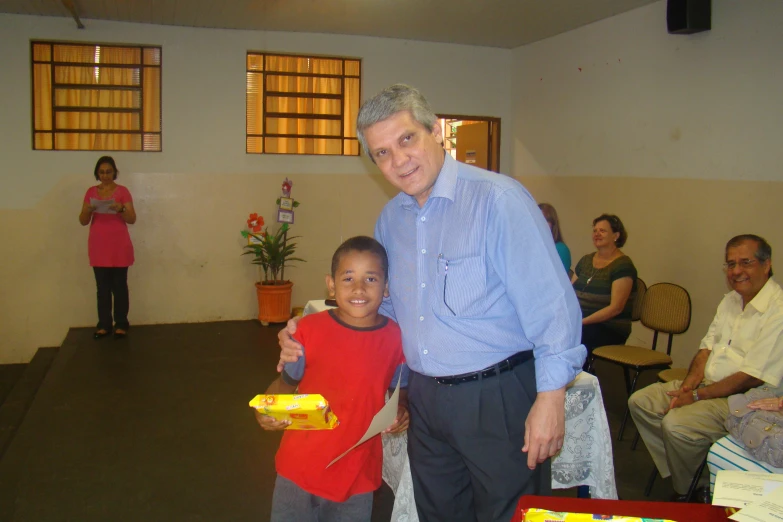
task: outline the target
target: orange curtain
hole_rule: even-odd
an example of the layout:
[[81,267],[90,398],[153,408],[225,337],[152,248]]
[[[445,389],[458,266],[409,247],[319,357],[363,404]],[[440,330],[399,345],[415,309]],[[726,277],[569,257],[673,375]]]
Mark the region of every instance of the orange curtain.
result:
[[[313,94],[342,94],[341,78],[327,78],[312,76],[287,76],[274,73],[295,73],[343,75],[342,60],[279,56],[266,56],[266,90],[305,95],[301,97],[273,96],[267,94],[267,105],[264,112],[291,113],[291,117],[266,117],[266,132],[273,134],[292,134],[322,136],[341,136],[340,120],[317,118],[299,118],[295,115],[340,115],[340,101],[335,99],[315,98],[305,96]],[[270,139],[266,141],[279,153],[327,154],[342,154],[342,139],[326,138],[284,138]]]
[[[36,60],[72,63],[74,65],[34,65],[35,130],[53,130],[53,122],[60,131],[55,134],[55,149],[76,150],[142,150],[142,136],[138,131],[160,132],[160,69],[156,67],[141,68],[141,48],[56,44],[35,44],[33,53]],[[36,135],[36,148],[51,148],[50,134]],[[124,86],[142,88],[145,95],[143,108],[141,90],[117,90],[98,88],[107,86]],[[101,112],[85,110],[90,108],[111,109],[134,109],[141,112]],[[54,89],[54,107],[72,107],[77,110],[59,110],[55,113],[52,106],[52,89]],[[152,150],[160,150],[159,139],[156,135],[154,141]],[[54,86],[51,80],[51,67],[54,67]],[[107,133],[101,131],[135,131],[131,132]],[[68,132],[88,129],[95,132]]]

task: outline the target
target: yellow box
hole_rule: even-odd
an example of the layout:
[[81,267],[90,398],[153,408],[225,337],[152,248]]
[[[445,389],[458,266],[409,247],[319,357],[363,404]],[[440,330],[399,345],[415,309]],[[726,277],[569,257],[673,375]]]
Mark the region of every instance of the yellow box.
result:
[[563,512],[555,512],[543,509],[535,508],[529,508],[523,511],[523,516],[522,520],[525,522],[591,522],[597,520],[610,520],[616,522],[673,522],[668,520],[647,518],[618,516]]
[[258,395],[251,400],[249,405],[264,414],[279,420],[286,420],[292,423],[285,429],[294,430],[324,430],[333,429],[340,424],[337,417],[332,413],[327,400],[319,394],[276,394],[274,395]]

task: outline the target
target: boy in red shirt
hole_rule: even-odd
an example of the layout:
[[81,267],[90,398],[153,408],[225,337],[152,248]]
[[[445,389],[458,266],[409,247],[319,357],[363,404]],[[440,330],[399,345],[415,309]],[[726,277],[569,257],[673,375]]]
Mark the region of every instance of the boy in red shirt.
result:
[[[271,521],[276,522],[330,521],[349,522],[365,522],[371,519],[373,491],[381,486],[382,446],[380,437],[374,437],[354,449],[327,469],[327,465],[364,435],[373,417],[383,406],[387,389],[396,385],[398,368],[402,373],[404,362],[400,330],[395,322],[377,312],[384,296],[388,296],[388,259],[384,247],[373,238],[358,236],[345,241],[332,257],[331,275],[326,278],[328,289],[337,302],[337,308],[304,317],[298,324],[295,338],[305,347],[305,356],[295,363],[287,363],[280,377],[269,386],[265,394],[315,393],[323,395],[340,422],[334,430],[289,431],[284,434],[276,458],[277,477],[273,497]],[[387,431],[396,434],[408,428],[407,391],[401,389],[397,419]],[[289,424],[255,412],[258,422],[266,430],[284,430]]]

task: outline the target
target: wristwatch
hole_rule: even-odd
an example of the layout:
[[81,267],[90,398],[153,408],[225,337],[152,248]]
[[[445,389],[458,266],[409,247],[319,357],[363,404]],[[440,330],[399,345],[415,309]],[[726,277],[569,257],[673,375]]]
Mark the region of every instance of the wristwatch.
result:
[[692,392],[693,401],[696,402],[700,400],[699,397],[697,388],[696,390],[695,388]]
[[123,205],[119,211],[117,212],[121,213],[124,213],[126,209],[127,208]]

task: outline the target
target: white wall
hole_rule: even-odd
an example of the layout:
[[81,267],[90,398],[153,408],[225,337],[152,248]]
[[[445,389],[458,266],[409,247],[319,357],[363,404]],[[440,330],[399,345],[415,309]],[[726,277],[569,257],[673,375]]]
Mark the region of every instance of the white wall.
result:
[[[4,174],[0,179],[0,208],[30,208],[62,175],[91,170],[96,154],[88,152],[46,152],[30,150],[30,39],[154,44],[163,46],[163,153],[151,154],[116,154],[121,163],[136,172],[193,172],[219,174],[228,172],[319,173],[346,173],[363,174],[373,170],[367,162],[354,158],[321,158],[313,156],[245,155],[245,52],[251,50],[358,57],[363,60],[362,83],[363,100],[395,82],[407,82],[419,88],[430,100],[436,112],[509,118],[510,112],[510,50],[377,38],[299,33],[216,30],[119,23],[85,20],[86,30],[78,30],[71,19],[0,15],[1,70],[0,95],[3,105],[0,150],[7,172],[37,172],[38,183],[30,183],[27,176]],[[508,139],[501,152],[501,162],[508,170],[511,143]]]
[[[130,273],[132,324],[250,318],[256,316],[252,283],[255,272],[241,253],[240,231],[249,212],[259,211],[270,221],[280,184],[287,175],[294,181],[293,197],[301,201],[294,232],[300,236],[300,254],[309,262],[289,272],[295,282],[294,305],[323,294],[323,279],[332,252],[342,238],[359,233],[371,234],[376,216],[393,191],[365,158],[265,155],[245,155],[245,52],[251,50],[360,57],[363,61],[362,92],[365,99],[392,83],[407,82],[419,88],[430,100],[436,112],[501,117],[505,134],[511,137],[511,50],[375,38],[312,34],[195,29],[85,20],[86,30],[77,30],[70,19],[0,15],[0,105],[0,246],[0,363],[28,361],[37,347],[59,345],[69,327],[95,324],[94,284],[86,255],[87,229],[78,225],[77,217],[85,189],[94,182],[91,172],[100,153],[31,151],[30,39],[154,44],[163,46],[163,153],[115,153],[122,183],[131,189],[140,219],[131,229],[138,261]],[[512,139],[504,139],[501,150],[501,169],[509,171]]]
[[[592,249],[589,233],[592,219],[605,211],[619,214],[629,230],[630,238],[625,249],[648,284],[668,280],[688,288],[694,303],[691,329],[675,342],[675,362],[685,366],[695,351],[727,286],[720,268],[725,242],[738,233],[754,233],[767,237],[776,253],[783,247],[779,202],[783,196],[783,146],[783,52],[783,2],[768,0],[713,0],[712,31],[687,36],[666,34],[665,0],[570,32],[514,50],[514,115],[513,174],[524,181],[539,200],[548,200],[557,206],[575,262]],[[649,344],[650,332],[637,326],[631,339]]]

